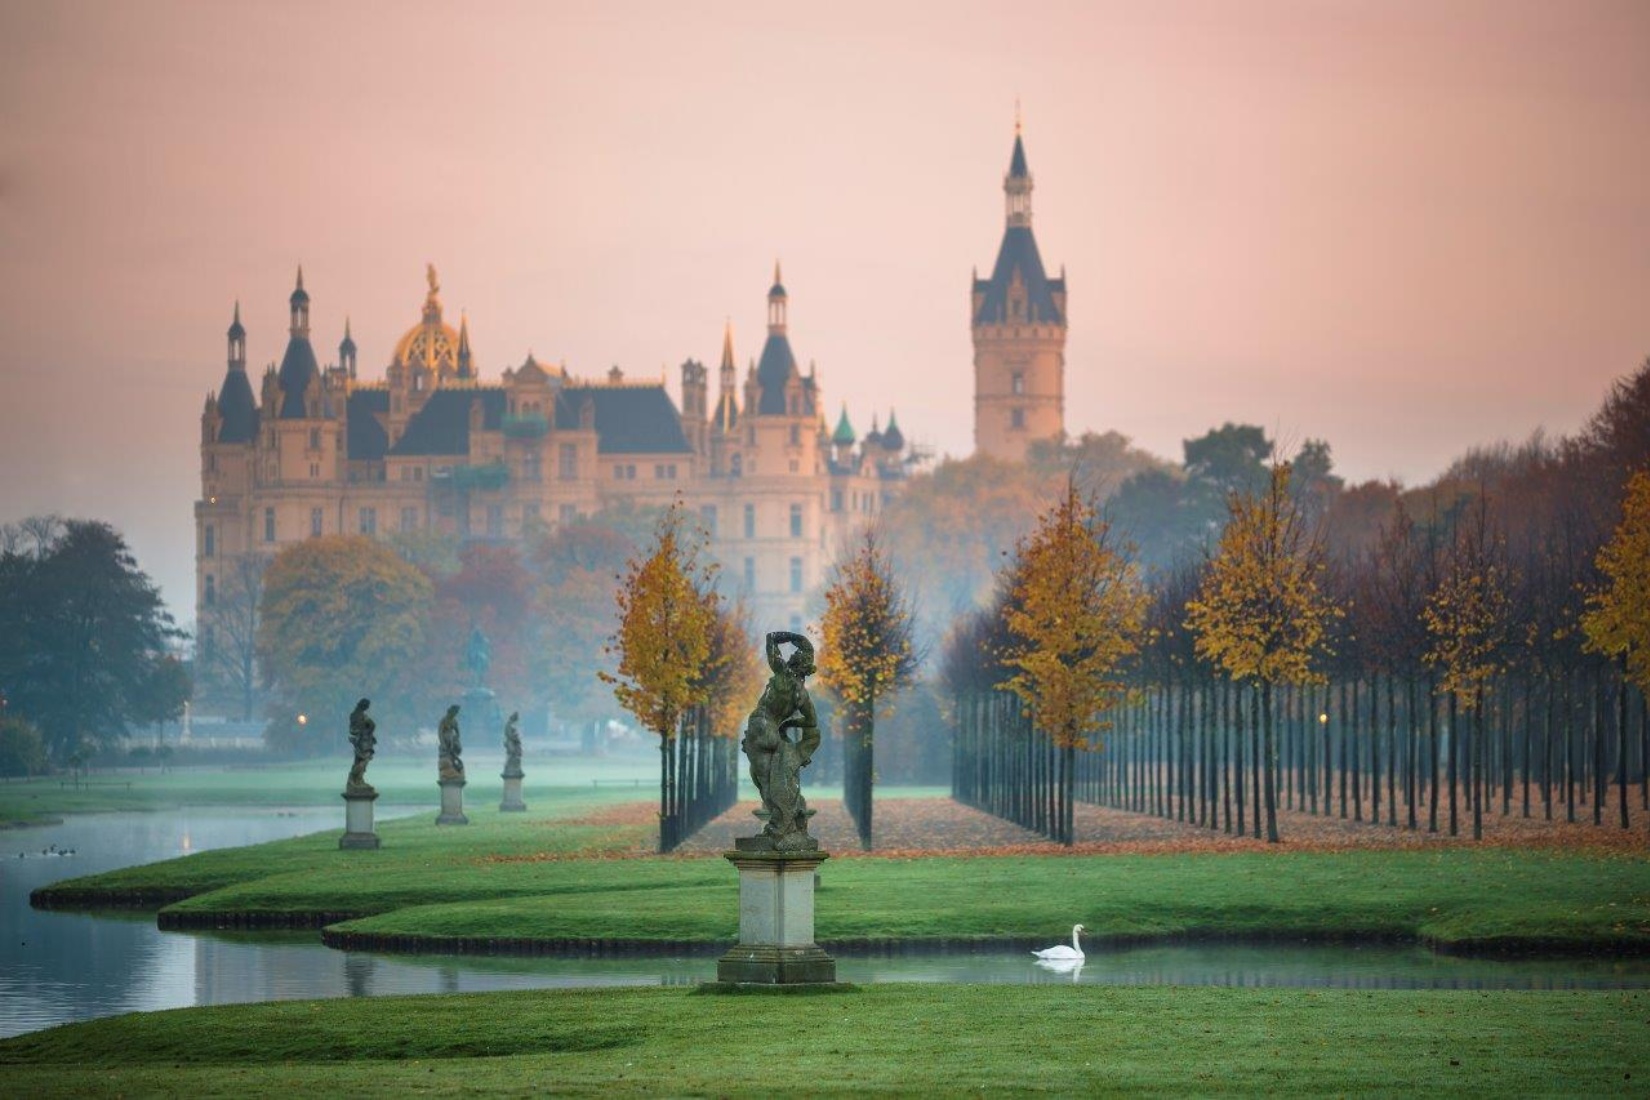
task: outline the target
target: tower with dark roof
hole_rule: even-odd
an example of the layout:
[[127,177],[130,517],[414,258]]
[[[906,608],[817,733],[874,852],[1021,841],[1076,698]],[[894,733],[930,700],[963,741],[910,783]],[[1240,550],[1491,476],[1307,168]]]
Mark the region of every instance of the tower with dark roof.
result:
[[1064,350],[1067,330],[1065,276],[1048,277],[1032,229],[1032,195],[1034,181],[1028,167],[1018,122],[1009,169],[1004,179],[1006,222],[1003,239],[990,278],[973,278],[970,315],[975,355],[975,450],[1014,461],[1023,460],[1031,442],[1063,435]]

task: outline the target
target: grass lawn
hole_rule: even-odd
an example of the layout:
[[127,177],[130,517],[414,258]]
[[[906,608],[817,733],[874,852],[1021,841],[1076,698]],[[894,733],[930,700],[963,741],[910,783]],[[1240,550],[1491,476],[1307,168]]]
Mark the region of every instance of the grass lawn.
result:
[[[1078,920],[1097,938],[1280,936],[1422,939],[1451,947],[1650,950],[1650,861],[1639,855],[1494,848],[1147,855],[952,856],[836,859],[823,866],[814,927],[819,942],[1057,939]],[[527,815],[502,815],[491,805],[470,810],[470,827],[436,827],[431,813],[380,825],[384,847],[376,851],[339,851],[336,831],[238,849],[222,849],[57,884],[44,891],[48,904],[77,907],[166,903],[163,921],[184,926],[332,923],[332,943],[442,950],[477,949],[476,940],[510,940],[517,946],[591,940],[710,942],[729,940],[736,932],[737,878],[722,859],[636,857],[651,839],[647,826],[574,824],[568,819],[613,797],[605,788],[557,793]]]
[[20,1096],[473,1095],[532,1095],[550,1092],[735,1096],[863,1091],[922,1094],[988,1091],[1084,1094],[1187,1093],[1577,1095],[1642,1094],[1650,1072],[1650,993],[1268,990],[1174,987],[877,985],[822,995],[719,995],[671,989],[556,991],[291,1002],[144,1013],[71,1025],[0,1042],[7,1092]]

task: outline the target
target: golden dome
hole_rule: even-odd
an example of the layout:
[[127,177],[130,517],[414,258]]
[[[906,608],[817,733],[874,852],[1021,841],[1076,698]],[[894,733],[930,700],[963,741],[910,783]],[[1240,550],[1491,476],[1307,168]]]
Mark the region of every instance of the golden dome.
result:
[[455,374],[459,367],[460,335],[453,328],[443,322],[437,275],[433,265],[429,265],[427,271],[429,290],[424,304],[422,322],[405,332],[396,345],[393,358],[394,365],[425,368],[435,371],[439,375]]

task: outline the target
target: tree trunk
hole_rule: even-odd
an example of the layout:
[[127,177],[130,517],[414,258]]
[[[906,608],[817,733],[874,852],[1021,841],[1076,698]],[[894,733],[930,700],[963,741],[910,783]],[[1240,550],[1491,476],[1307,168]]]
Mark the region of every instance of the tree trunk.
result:
[[1272,682],[1263,680],[1261,705],[1264,728],[1264,744],[1262,750],[1264,758],[1265,800],[1267,839],[1269,843],[1276,844],[1279,840],[1276,818],[1276,776],[1272,705]]

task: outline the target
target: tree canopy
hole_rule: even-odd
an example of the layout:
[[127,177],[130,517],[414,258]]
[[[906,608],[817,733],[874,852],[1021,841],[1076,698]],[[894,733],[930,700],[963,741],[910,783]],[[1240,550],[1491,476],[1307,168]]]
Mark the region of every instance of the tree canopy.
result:
[[50,757],[62,763],[71,754],[124,738],[132,726],[178,717],[191,691],[183,665],[167,648],[180,637],[151,579],[140,569],[121,535],[104,522],[40,517],[0,530],[0,686],[11,714],[23,716],[38,728]]
[[[281,749],[312,753],[340,737],[344,721],[358,697],[372,697],[380,715],[380,729],[412,732],[424,716],[419,708],[428,701],[416,683],[418,662],[426,647],[433,590],[427,576],[385,545],[368,537],[339,535],[314,538],[288,546],[276,555],[265,574],[258,637],[259,663],[273,690],[266,740]],[[443,648],[456,651],[463,639],[450,639]]]

